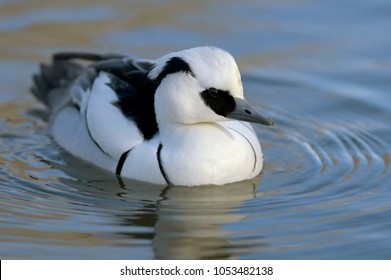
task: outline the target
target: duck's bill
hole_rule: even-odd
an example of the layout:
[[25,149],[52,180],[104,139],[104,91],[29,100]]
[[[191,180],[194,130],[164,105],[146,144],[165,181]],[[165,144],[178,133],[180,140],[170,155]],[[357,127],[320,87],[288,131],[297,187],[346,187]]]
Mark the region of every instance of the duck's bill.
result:
[[273,126],[274,124],[273,120],[265,116],[260,113],[246,101],[243,99],[238,98],[234,98],[235,102],[235,106],[234,110],[226,114],[226,117],[229,118],[237,120],[245,121],[249,122],[262,124],[268,126]]

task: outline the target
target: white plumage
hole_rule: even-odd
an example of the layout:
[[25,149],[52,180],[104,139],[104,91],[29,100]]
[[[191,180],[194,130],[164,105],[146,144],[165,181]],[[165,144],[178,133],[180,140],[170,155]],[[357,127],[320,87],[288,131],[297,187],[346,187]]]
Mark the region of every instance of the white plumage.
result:
[[[199,47],[168,54],[154,61],[133,59],[126,56],[116,55],[100,55],[80,53],[64,53],[56,54],[51,65],[42,65],[40,74],[35,75],[33,93],[50,108],[50,117],[49,130],[56,141],[70,153],[102,168],[114,172],[119,176],[160,184],[184,185],[189,186],[209,184],[224,184],[252,178],[260,173],[263,163],[261,147],[254,131],[249,122],[273,125],[272,121],[260,114],[244,100],[240,73],[232,56],[219,48],[209,47]],[[79,63],[78,60],[92,61],[87,65]]]

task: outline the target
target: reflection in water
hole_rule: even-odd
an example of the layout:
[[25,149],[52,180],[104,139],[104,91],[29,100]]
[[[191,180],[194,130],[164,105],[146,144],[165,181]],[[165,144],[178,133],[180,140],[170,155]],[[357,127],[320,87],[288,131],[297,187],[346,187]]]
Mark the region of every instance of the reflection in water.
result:
[[245,216],[236,213],[232,210],[239,208],[244,200],[254,197],[253,191],[257,185],[255,182],[247,181],[222,187],[216,186],[209,186],[193,188],[179,187],[174,187],[167,190],[163,196],[166,199],[159,201],[157,208],[157,221],[155,227],[155,236],[153,240],[153,246],[156,257],[160,259],[236,259],[240,256],[231,245],[227,238],[231,233],[224,229],[224,225],[237,222]]
[[[89,0],[64,2],[41,0],[37,1],[0,1],[0,89],[0,258],[139,259],[204,258],[299,259],[366,259],[391,258],[390,156],[391,152],[390,103],[390,36],[378,36],[389,24],[390,1],[262,1],[227,1],[219,3],[208,1],[146,1],[135,4],[120,0],[102,4]],[[276,126],[269,130],[255,127],[264,150],[265,164],[261,179],[220,187],[207,186],[198,188],[166,187],[125,180],[121,183],[114,177],[84,164],[65,153],[45,134],[46,123],[37,114],[25,113],[36,105],[27,91],[39,61],[46,61],[52,53],[61,50],[74,50],[129,53],[136,56],[153,58],[165,53],[197,45],[216,45],[233,52],[242,71],[245,94],[251,103],[275,119]]]
[[[48,137],[43,129],[45,122],[36,117],[43,114],[23,114],[31,105],[14,110],[7,110],[10,105],[3,108],[7,118],[1,121],[0,186],[0,221],[0,241],[6,257],[24,258],[118,258],[199,259],[272,258],[303,258],[335,258],[335,252],[345,246],[348,239],[351,250],[337,253],[342,258],[350,258],[369,251],[365,256],[388,256],[386,251],[379,249],[378,240],[386,240],[389,223],[390,205],[387,199],[390,190],[386,187],[390,177],[389,163],[391,132],[384,122],[390,111],[382,111],[377,115],[361,100],[346,98],[343,102],[356,104],[357,110],[333,109],[334,115],[329,115],[329,106],[341,103],[341,97],[319,94],[316,100],[327,109],[323,109],[314,101],[309,109],[304,101],[312,96],[313,88],[305,89],[299,84],[291,83],[285,97],[292,92],[301,91],[301,95],[292,102],[278,102],[278,108],[272,108],[277,125],[272,131],[255,127],[265,151],[265,168],[261,176],[253,180],[224,186],[182,187],[166,187],[128,180],[122,180],[86,164],[64,152]],[[262,85],[265,97],[273,101],[276,85],[270,86],[265,78],[255,79],[242,78],[249,92],[255,92]],[[389,244],[383,241],[382,248]],[[369,109],[365,115],[363,108]]]
[[[245,216],[236,213],[244,201],[255,197],[254,191],[261,180],[260,176],[252,180],[220,186],[183,187],[177,186],[169,187],[138,182],[126,179],[117,181],[109,174],[101,174],[90,185],[78,183],[72,180],[65,180],[64,184],[71,185],[81,192],[99,199],[99,205],[94,205],[103,208],[119,220],[118,234],[130,239],[151,240],[155,257],[159,259],[235,259],[241,257],[237,252],[237,244],[232,246],[228,238],[232,233],[223,226],[240,221]],[[72,177],[79,176],[79,182],[84,180],[79,174],[90,174],[86,177],[91,178],[91,173],[96,174],[91,167],[80,163],[80,161],[64,153],[63,156],[67,161],[69,168],[63,169]]]

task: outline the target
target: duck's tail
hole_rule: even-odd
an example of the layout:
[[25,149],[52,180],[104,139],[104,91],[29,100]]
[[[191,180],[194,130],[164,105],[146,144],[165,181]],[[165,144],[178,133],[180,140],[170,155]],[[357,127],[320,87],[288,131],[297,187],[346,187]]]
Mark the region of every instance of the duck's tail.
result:
[[75,52],[61,52],[53,55],[51,64],[42,63],[40,66],[40,71],[33,76],[33,85],[30,89],[36,98],[48,106],[50,106],[50,93],[56,89],[66,88],[79,76],[86,70],[86,61],[94,63],[105,60],[123,58],[123,55],[111,54],[107,54],[103,55],[99,54]]
[[58,59],[54,56],[51,64],[42,63],[40,66],[40,72],[33,75],[33,85],[30,89],[36,98],[48,106],[50,106],[50,93],[56,89],[65,88],[71,84],[83,71],[85,67],[81,65],[71,61],[67,60]]

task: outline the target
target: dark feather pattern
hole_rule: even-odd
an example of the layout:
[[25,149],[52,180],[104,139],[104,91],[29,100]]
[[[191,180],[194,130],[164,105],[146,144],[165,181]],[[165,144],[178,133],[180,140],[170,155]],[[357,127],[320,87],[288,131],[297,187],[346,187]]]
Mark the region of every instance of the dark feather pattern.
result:
[[[151,139],[158,131],[154,107],[154,96],[156,89],[156,84],[149,79],[147,75],[149,70],[153,64],[144,60],[134,60],[123,55],[113,54],[105,54],[105,55],[89,53],[67,52],[58,53],[53,56],[52,64],[41,64],[40,73],[34,75],[33,79],[34,83],[32,91],[36,97],[44,103],[49,106],[49,96],[55,89],[71,85],[78,77],[84,73],[93,73],[87,82],[90,84],[80,85],[85,89],[92,86],[94,79],[98,76],[99,72],[104,71],[108,73],[111,81],[108,85],[112,88],[117,95],[119,100],[114,104],[120,109],[124,116],[134,120],[145,139]],[[82,60],[91,62],[86,64],[78,62]]]
[[182,72],[195,76],[188,63],[183,60],[182,58],[178,57],[172,57],[171,59],[167,61],[161,72],[159,74],[154,80],[154,81],[158,86],[164,78],[168,75],[170,74]]
[[110,81],[109,85],[117,95],[119,100],[114,104],[120,109],[124,116],[136,122],[139,129],[142,133],[145,139],[150,139],[158,132],[158,126],[156,120],[154,105],[154,96],[156,89],[154,85],[147,77],[144,73],[135,72],[127,76],[127,82],[114,75],[110,75]]

